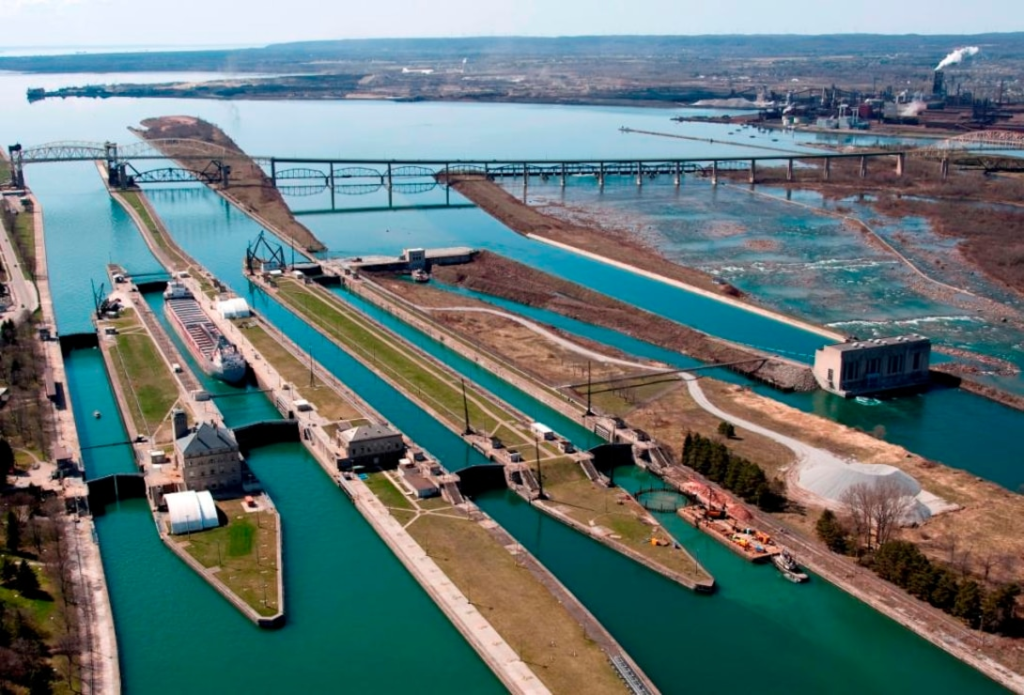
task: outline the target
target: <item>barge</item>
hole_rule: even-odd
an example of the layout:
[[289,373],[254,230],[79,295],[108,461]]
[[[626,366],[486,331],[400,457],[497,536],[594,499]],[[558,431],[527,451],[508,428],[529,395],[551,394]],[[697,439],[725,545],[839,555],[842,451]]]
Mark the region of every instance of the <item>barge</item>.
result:
[[247,364],[236,346],[228,340],[206,314],[190,290],[181,281],[173,280],[168,283],[164,296],[165,300],[164,307],[168,319],[200,367],[206,374],[231,384],[241,382],[245,378],[247,371]]

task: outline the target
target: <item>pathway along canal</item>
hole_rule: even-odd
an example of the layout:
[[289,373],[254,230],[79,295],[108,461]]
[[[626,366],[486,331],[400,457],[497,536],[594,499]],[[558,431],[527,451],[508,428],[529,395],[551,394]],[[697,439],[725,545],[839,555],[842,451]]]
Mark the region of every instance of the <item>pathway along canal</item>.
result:
[[[464,245],[489,249],[626,302],[724,338],[811,362],[814,350],[825,342],[820,336],[714,300],[691,293],[536,242],[515,234],[481,211],[475,208],[301,217],[335,253],[341,255],[395,254],[408,245],[429,247]],[[884,428],[886,440],[931,459],[969,471],[1016,491],[1024,482],[1024,439],[1015,435],[1024,419],[1023,413],[955,388],[935,388],[929,394],[882,401],[878,406],[867,406],[820,391],[810,394],[784,394],[759,384],[755,390],[792,406],[867,431]],[[977,432],[986,432],[986,456],[978,456]]]
[[[544,561],[598,617],[665,692],[717,687],[730,692],[751,687],[754,677],[758,691],[827,690],[834,692],[880,691],[922,687],[939,692],[967,689],[999,691],[996,684],[884,617],[821,580],[808,587],[792,586],[767,567],[752,567],[722,547],[669,520],[677,534],[695,544],[701,560],[721,582],[721,592],[712,598],[697,596],[557,523],[506,492],[483,495],[479,503]],[[454,469],[485,462],[482,456],[265,294],[248,295],[258,310],[399,427]],[[151,195],[157,211],[181,245],[228,284],[244,289],[239,253],[259,228],[209,191],[197,195]],[[751,669],[738,669],[729,665],[743,653],[750,654]],[[503,397],[514,397],[499,381],[493,388]],[[539,412],[526,402],[528,412]]]

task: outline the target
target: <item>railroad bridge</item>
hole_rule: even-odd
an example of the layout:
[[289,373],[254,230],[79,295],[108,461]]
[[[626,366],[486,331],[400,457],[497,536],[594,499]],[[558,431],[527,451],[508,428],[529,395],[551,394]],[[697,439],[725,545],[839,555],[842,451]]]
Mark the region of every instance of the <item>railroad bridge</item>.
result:
[[[749,155],[623,159],[607,158],[579,159],[432,159],[374,159],[255,156],[249,157],[264,169],[273,185],[286,195],[315,195],[329,190],[333,203],[335,194],[354,195],[373,193],[382,189],[406,194],[425,193],[457,176],[478,175],[494,180],[555,180],[564,186],[571,177],[592,177],[602,186],[608,178],[629,179],[639,186],[656,177],[670,177],[677,186],[685,174],[702,176],[716,184],[721,171],[747,171],[751,183],[756,181],[758,166],[785,166],[790,181],[797,163],[819,164],[824,178],[829,178],[832,161],[848,159],[859,161],[861,176],[867,176],[869,160],[894,163],[897,174],[903,173],[908,155],[943,160],[946,173],[951,154],[1024,149],[1024,134],[1005,131],[979,131],[913,148],[849,152],[780,150]],[[13,185],[23,188],[25,165],[46,162],[99,161],[106,163],[110,184],[117,187],[199,181],[209,184],[230,185],[231,162],[240,156],[235,151],[198,140],[166,139],[120,145],[112,142],[56,142],[34,147],[9,146]],[[162,150],[172,148],[176,153],[172,161]],[[722,140],[722,145],[744,145]],[[145,168],[154,162],[157,168]]]

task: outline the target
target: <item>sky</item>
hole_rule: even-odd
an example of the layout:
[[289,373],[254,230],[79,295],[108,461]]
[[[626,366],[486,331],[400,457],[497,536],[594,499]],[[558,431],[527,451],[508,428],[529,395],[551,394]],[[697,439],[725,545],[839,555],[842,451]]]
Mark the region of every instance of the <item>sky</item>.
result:
[[0,53],[27,46],[75,47],[98,46],[233,46],[320,39],[447,36],[632,34],[881,33],[960,34],[1024,30],[1024,17],[1019,0],[818,0],[791,3],[775,0],[463,0],[202,0],[0,0]]

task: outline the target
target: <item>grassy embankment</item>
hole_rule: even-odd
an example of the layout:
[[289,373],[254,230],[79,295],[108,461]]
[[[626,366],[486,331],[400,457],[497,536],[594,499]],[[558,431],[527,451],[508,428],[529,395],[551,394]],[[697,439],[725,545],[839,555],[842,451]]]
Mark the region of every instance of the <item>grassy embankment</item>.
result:
[[[280,280],[277,295],[279,299],[345,346],[357,353],[402,386],[404,390],[427,404],[451,426],[461,430],[464,420],[461,384],[458,380],[404,349],[351,311],[334,302],[328,302],[313,294],[302,285],[289,279]],[[471,426],[476,430],[489,433],[496,431],[500,424],[516,422],[517,418],[486,399],[468,382],[466,386]],[[520,434],[517,438],[521,444],[527,440]]]
[[186,269],[197,279],[204,294],[211,297],[215,296],[216,291],[212,284],[201,270],[193,265],[191,259],[183,253],[177,245],[156,221],[142,198],[142,193],[135,191],[117,191],[113,194],[120,197],[136,212],[146,227],[145,231],[159,248],[167,260],[172,266],[171,271]]
[[148,434],[155,441],[157,432],[165,421],[169,412],[178,399],[178,389],[172,374],[149,335],[139,322],[133,311],[129,309],[116,321],[109,322],[119,330],[111,350],[112,361],[115,368],[114,376],[119,382],[128,402],[130,415],[137,431]]
[[318,376],[314,376],[311,384],[309,366],[298,359],[265,330],[253,321],[240,321],[236,324],[264,360],[278,372],[284,380],[298,388],[303,397],[312,404],[320,415],[329,420],[348,420],[358,425],[366,421],[355,407],[326,384]]
[[385,474],[373,474],[365,481],[419,544],[552,692],[621,693],[623,686],[610,666],[602,649],[584,635],[580,625],[540,580],[479,523],[458,514],[442,499],[412,500],[405,496]]
[[150,336],[145,331],[132,309],[126,309],[117,320],[105,322],[118,330],[111,352],[116,377],[128,401],[129,414],[138,432],[146,433],[153,439],[178,399],[178,389],[170,370]]
[[272,615],[278,612],[277,575],[277,540],[278,530],[275,516],[261,511],[246,511],[243,500],[217,501],[219,509],[227,516],[227,523],[215,529],[170,537],[206,568],[218,568],[217,577],[234,593],[261,615]]
[[618,488],[604,488],[593,484],[576,464],[565,458],[543,463],[542,472],[544,489],[551,501],[541,503],[549,505],[587,527],[604,527],[608,538],[673,571],[699,582],[712,578],[687,551],[681,547],[651,545],[651,539],[668,540],[668,535],[640,505]]

